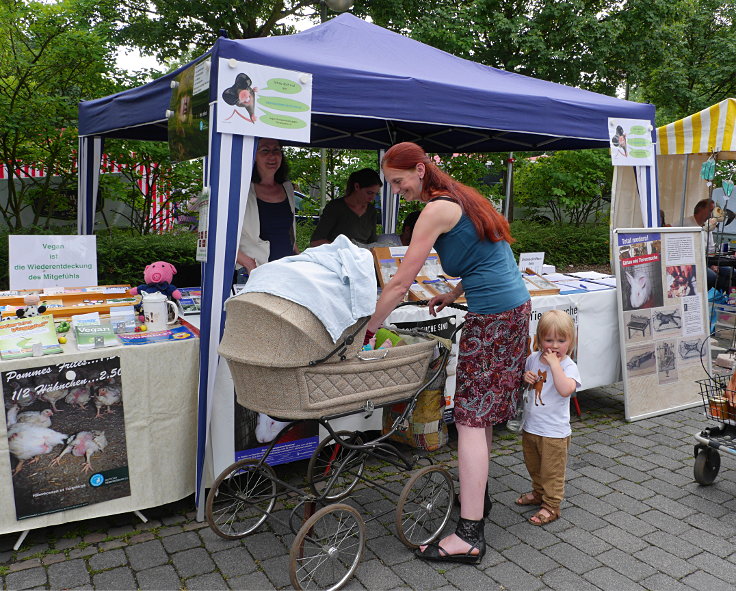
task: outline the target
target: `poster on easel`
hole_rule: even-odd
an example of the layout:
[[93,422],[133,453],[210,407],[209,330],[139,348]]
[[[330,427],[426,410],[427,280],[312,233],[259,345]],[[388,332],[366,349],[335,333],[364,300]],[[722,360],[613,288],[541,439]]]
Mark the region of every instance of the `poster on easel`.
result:
[[116,356],[41,366],[6,370],[0,373],[7,427],[10,473],[5,475],[12,481],[16,518],[20,520],[85,506],[131,495],[130,491],[120,359]]
[[711,360],[707,318],[705,253],[700,229],[668,228],[648,229],[618,229],[614,231],[614,247],[617,260],[618,289],[617,294],[624,389],[625,419],[632,421],[696,406],[703,403],[695,380],[706,378],[711,372]]

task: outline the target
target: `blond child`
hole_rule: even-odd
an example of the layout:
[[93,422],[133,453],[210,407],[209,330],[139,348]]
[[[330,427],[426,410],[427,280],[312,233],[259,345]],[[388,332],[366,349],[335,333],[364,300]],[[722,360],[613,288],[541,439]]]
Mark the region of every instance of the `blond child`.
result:
[[542,507],[528,520],[532,525],[541,526],[555,521],[560,515],[560,506],[564,493],[566,463],[571,436],[570,417],[570,397],[581,385],[578,368],[568,355],[573,350],[575,343],[575,332],[573,319],[566,313],[560,310],[551,310],[544,313],[539,321],[537,329],[537,350],[527,358],[524,379],[531,389],[525,396],[522,442],[525,463],[532,482],[532,491],[521,495],[515,502],[521,506],[534,505]]

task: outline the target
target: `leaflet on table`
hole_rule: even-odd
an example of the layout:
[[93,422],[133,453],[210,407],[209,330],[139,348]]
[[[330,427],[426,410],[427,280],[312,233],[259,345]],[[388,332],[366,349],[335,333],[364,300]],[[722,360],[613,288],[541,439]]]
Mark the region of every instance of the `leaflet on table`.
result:
[[62,349],[58,341],[52,315],[42,315],[26,318],[11,318],[0,323],[0,356],[5,360],[16,359],[34,356],[34,348],[38,355],[47,354],[61,353]]
[[181,297],[178,301],[181,311],[185,315],[200,314],[201,310],[201,287],[191,287],[189,288],[180,288]]
[[182,326],[162,331],[125,334],[117,335],[123,345],[138,345],[155,343],[159,342],[176,341],[184,340],[193,338],[197,336],[193,331],[186,327]]
[[107,347],[119,345],[119,342],[109,322],[97,324],[81,324],[76,326],[75,333],[78,349],[83,350]]

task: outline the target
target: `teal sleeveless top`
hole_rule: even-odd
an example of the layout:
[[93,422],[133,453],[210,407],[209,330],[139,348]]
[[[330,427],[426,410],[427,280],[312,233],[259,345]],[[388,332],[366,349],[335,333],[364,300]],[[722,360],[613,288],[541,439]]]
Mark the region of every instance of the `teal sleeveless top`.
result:
[[[481,314],[493,314],[503,312],[517,307],[531,298],[525,285],[509,244],[504,240],[492,242],[484,238],[480,239],[470,219],[463,213],[457,224],[449,231],[439,236],[435,243],[435,248],[439,255],[443,269],[447,274],[461,278],[469,311]],[[437,199],[455,201],[449,198],[438,197]]]

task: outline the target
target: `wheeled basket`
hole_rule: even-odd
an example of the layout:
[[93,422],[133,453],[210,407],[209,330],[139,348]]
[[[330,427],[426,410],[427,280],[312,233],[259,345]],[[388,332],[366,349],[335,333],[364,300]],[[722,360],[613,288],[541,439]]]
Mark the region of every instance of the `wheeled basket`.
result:
[[[429,369],[439,339],[413,331],[405,336],[412,344],[373,351],[361,351],[367,318],[347,330],[335,346],[321,323],[304,307],[268,294],[251,293],[229,300],[225,333],[219,353],[227,359],[233,377],[238,402],[246,408],[296,422],[284,427],[259,460],[247,459],[234,462],[216,478],[206,500],[206,514],[210,527],[224,539],[238,539],[252,533],[269,518],[288,526],[295,535],[290,551],[289,568],[291,584],[297,589],[339,589],[348,581],[359,565],[365,547],[366,523],[393,512],[398,538],[411,549],[436,540],[449,520],[454,501],[454,481],[445,468],[430,463],[411,475],[391,509],[365,519],[355,507],[344,502],[360,481],[395,496],[395,491],[365,474],[365,462],[370,456],[406,472],[417,467],[418,458],[406,455],[388,440],[398,429],[405,429],[420,392],[440,374],[449,354],[449,343],[439,342],[441,353]],[[269,453],[299,421],[314,418],[329,434],[317,447],[308,463],[305,490],[279,478],[268,462]],[[394,422],[389,432],[370,439],[361,432],[334,431],[329,422],[334,419],[406,401],[405,410]],[[290,506],[288,521],[283,521],[273,514]]]
[[694,436],[698,443],[694,447],[695,464],[694,469],[694,478],[700,485],[712,485],[720,469],[720,451],[736,456],[736,392],[729,387],[732,375],[715,375],[705,379],[697,380],[699,384],[706,417],[719,422],[718,426],[708,427]]

